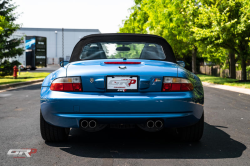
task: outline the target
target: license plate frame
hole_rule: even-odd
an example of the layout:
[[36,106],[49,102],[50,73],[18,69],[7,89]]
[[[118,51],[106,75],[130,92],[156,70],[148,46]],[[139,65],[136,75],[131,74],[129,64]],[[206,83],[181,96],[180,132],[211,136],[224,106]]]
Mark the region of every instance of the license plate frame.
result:
[[[106,76],[106,91],[109,92],[138,92],[139,82],[139,77],[135,75],[110,75]],[[110,80],[112,84],[112,82],[117,82],[118,81],[120,83],[113,83],[113,85],[110,84]],[[133,79],[137,81],[134,83]],[[130,82],[130,86],[129,84]],[[115,80],[116,78],[116,81]],[[137,88],[134,88],[135,87]]]

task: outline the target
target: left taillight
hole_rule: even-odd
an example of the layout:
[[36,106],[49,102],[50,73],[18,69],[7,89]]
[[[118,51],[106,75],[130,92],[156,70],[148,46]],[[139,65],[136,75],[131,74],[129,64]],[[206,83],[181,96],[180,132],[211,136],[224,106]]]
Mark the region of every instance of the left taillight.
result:
[[168,92],[175,91],[175,92],[182,91],[192,91],[194,89],[193,85],[188,79],[180,78],[168,77],[164,77],[162,88],[163,93],[164,92]]
[[81,78],[79,77],[66,77],[64,78],[59,78],[54,80],[51,85],[50,88],[53,91],[65,91],[80,92],[82,91]]

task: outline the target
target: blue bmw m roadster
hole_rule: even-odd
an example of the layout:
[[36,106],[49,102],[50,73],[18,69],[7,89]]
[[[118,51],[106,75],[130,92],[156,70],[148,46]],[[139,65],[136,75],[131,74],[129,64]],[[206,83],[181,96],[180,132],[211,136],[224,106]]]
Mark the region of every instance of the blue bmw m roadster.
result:
[[204,94],[202,84],[198,77],[194,74],[184,69],[185,63],[181,61],[176,61],[174,54],[171,47],[165,39],[154,35],[130,34],[97,34],[84,37],[78,42],[73,50],[70,61],[61,63],[61,68],[52,73],[46,77],[42,84],[40,100],[41,105],[40,118],[40,126],[42,138],[47,141],[62,141],[66,140],[69,134],[70,128],[80,128],[88,132],[96,132],[108,127],[123,128],[138,127],[143,130],[150,132],[156,132],[166,128],[172,128],[176,130],[181,140],[190,141],[198,141],[202,138],[204,123]]

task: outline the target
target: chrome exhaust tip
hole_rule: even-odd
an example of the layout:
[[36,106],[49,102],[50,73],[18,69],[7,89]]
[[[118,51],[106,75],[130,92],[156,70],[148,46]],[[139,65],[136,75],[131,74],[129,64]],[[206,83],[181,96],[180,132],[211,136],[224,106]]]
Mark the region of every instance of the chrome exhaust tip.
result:
[[82,120],[81,122],[81,126],[82,128],[86,128],[90,125],[89,124],[87,120]]
[[152,120],[148,120],[150,121],[147,121],[147,127],[149,128],[153,128],[154,126],[154,122]]
[[154,125],[155,125],[156,128],[162,128],[163,126],[163,122],[161,120],[157,120]]
[[95,128],[97,124],[95,120],[91,120],[89,123],[89,127],[91,128]]

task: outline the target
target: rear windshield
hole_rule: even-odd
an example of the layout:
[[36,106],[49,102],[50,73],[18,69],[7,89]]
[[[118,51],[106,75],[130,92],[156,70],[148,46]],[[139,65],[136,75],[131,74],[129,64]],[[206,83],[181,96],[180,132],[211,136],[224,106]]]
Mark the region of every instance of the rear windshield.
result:
[[162,60],[166,59],[166,57],[161,46],[157,44],[153,43],[133,42],[100,42],[96,43],[91,43],[83,47],[81,54],[79,55],[79,59],[81,60],[102,59],[124,59],[122,58],[131,59],[143,59],[158,60]]

